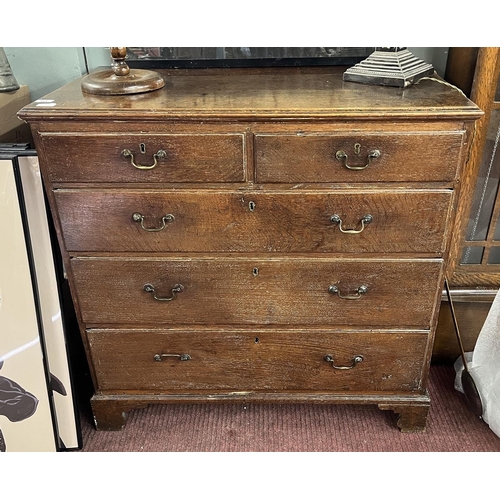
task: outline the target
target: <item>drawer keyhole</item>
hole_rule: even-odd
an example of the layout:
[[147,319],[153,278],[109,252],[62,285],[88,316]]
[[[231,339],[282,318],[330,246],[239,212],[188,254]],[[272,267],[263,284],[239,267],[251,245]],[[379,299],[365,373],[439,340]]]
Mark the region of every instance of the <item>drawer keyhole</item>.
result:
[[250,201],[248,205],[249,207],[250,212],[254,212],[254,211],[256,207],[256,205],[254,201]]
[[146,145],[143,143],[141,143],[139,147],[140,147],[140,152],[144,154],[146,153]]

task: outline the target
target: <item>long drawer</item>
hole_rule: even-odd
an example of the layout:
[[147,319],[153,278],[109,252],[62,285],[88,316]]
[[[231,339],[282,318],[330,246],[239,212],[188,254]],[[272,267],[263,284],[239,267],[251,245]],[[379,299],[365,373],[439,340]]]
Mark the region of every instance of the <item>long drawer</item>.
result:
[[99,330],[87,331],[99,390],[135,390],[156,392],[204,390],[225,391],[311,391],[347,392],[358,391],[368,392],[384,391],[411,392],[419,389],[428,337],[425,333],[340,333],[309,331],[294,332],[278,331],[196,331],[164,332],[160,330]]
[[43,157],[49,179],[53,182],[152,182],[242,182],[245,178],[245,166],[244,135],[235,133],[217,134],[104,134],[41,134],[40,139],[40,153]]
[[430,253],[438,255],[444,251],[447,235],[446,226],[451,207],[452,192],[448,190],[398,190],[351,192],[332,190],[326,193],[286,191],[268,193],[250,192],[245,193],[201,190],[194,191],[122,190],[58,190],[55,192],[66,248],[70,251],[158,251],[213,252],[335,252]]
[[442,271],[442,261],[438,259],[343,259],[319,257],[315,258],[258,258],[250,256],[217,258],[212,256],[200,257],[180,256],[165,258],[151,257],[139,258],[83,257],[73,258],[71,262],[82,319],[88,324],[246,324],[350,325],[361,327],[412,327],[428,329],[432,318]]
[[302,182],[312,183],[325,182],[381,182],[452,181],[455,177],[458,169],[461,147],[464,140],[464,133],[460,131],[449,133],[438,132],[432,133],[408,133],[404,129],[392,133],[308,134],[256,134],[255,142],[256,181],[260,183],[279,183]]

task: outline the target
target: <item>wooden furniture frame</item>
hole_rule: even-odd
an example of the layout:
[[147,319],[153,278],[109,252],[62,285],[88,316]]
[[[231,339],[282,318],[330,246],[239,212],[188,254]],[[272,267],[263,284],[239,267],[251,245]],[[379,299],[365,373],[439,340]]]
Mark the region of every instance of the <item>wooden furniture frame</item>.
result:
[[[486,47],[477,49],[471,48],[450,49],[446,79],[460,88],[466,93],[470,92],[470,98],[484,111],[484,115],[476,122],[473,141],[468,162],[468,167],[462,180],[462,195],[457,210],[457,228],[453,235],[448,268],[448,274],[453,287],[472,288],[476,287],[498,288],[500,284],[500,264],[488,264],[492,248],[500,248],[500,240],[494,240],[494,232],[500,217],[500,198],[497,193],[487,234],[485,240],[471,241],[466,239],[466,231],[470,216],[484,152],[488,129],[493,111],[500,110],[500,100],[497,96],[500,76],[500,47]],[[461,264],[465,247],[485,247],[480,264]]]
[[161,71],[167,85],[161,90],[137,96],[98,96],[83,94],[78,80],[23,109],[20,115],[31,125],[96,392],[91,400],[96,424],[101,429],[121,429],[129,410],[154,403],[221,402],[374,404],[400,414],[398,424],[404,432],[424,431],[430,403],[427,381],[449,246],[473,125],[482,111],[462,94],[437,78],[426,79],[406,90],[344,82],[342,67],[184,70]]

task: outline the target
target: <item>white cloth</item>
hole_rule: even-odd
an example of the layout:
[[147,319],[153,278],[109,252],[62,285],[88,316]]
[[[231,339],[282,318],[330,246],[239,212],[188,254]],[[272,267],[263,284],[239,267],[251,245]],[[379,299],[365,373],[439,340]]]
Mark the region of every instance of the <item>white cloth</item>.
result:
[[[500,437],[500,289],[495,298],[479,335],[473,353],[465,353],[469,372],[475,384],[480,396],[483,408],[483,419],[494,433]],[[455,363],[456,376],[454,388],[464,393],[461,382],[461,373],[463,369],[463,363],[461,357]]]

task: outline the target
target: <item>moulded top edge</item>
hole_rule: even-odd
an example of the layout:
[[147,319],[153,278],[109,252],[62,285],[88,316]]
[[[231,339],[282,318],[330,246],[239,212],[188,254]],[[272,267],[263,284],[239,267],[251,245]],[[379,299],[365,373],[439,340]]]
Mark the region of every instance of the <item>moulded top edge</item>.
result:
[[404,120],[423,120],[427,119],[438,120],[475,120],[482,117],[484,113],[479,109],[443,109],[431,111],[427,109],[414,110],[410,113],[402,111],[386,110],[352,110],[343,112],[313,111],[305,113],[301,111],[283,111],[278,113],[272,110],[246,111],[223,111],[202,113],[198,110],[180,110],[149,113],[145,112],[126,112],[116,111],[103,113],[92,110],[53,110],[49,114],[44,110],[33,109],[26,107],[17,114],[23,121],[59,121],[63,120],[74,121],[176,121],[195,121],[216,122],[232,120],[245,121],[265,121],[269,122],[284,121],[304,121],[323,120],[337,121],[346,119],[364,121],[371,120],[375,121]]
[[23,108],[18,114],[25,121],[66,119],[77,120],[108,120],[112,119],[129,120],[198,120],[217,121],[230,119],[259,121],[266,120],[358,119],[362,120],[413,119],[477,119],[484,113],[458,89],[438,79],[420,80],[417,84],[404,88],[371,85],[342,81],[343,67],[320,68],[272,68],[265,71],[248,68],[244,70],[223,69],[215,70],[171,70],[162,72],[166,83],[162,89],[138,94],[110,96],[89,94],[82,91],[80,78],[74,81]]

